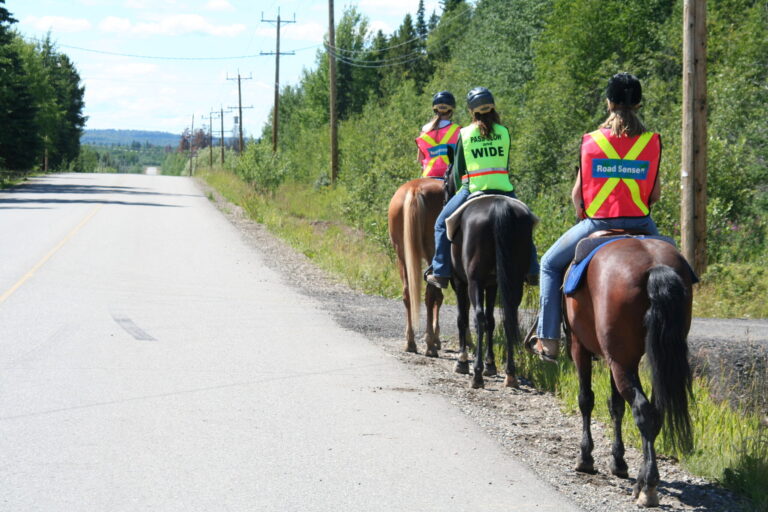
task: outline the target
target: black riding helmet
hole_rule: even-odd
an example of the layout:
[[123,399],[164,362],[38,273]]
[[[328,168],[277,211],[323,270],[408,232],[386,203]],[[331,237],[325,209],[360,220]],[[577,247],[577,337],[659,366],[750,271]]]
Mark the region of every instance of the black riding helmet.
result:
[[440,91],[433,96],[432,103],[432,107],[434,111],[441,113],[446,113],[455,109],[456,103],[455,99],[452,93],[448,91]]
[[476,87],[469,91],[467,95],[467,106],[470,112],[484,114],[490,112],[495,106],[494,98],[489,90],[484,87]]
[[635,76],[626,72],[621,72],[612,76],[608,83],[606,94],[608,100],[615,104],[627,106],[631,107],[639,104],[642,98],[642,88],[639,79]]

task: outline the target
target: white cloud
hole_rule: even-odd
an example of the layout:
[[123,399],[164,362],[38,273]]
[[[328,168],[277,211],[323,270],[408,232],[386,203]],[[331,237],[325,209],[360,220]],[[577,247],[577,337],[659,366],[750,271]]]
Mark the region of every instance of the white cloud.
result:
[[370,34],[374,35],[380,30],[385,34],[389,34],[395,31],[388,23],[383,21],[375,20],[371,22],[369,27],[370,31]]
[[[315,22],[308,22],[306,23],[298,23],[285,25],[281,27],[281,38],[289,39],[297,41],[306,41],[319,43],[322,42],[328,26]],[[256,31],[256,36],[275,38],[275,26],[262,25]]]
[[234,7],[230,3],[228,0],[210,0],[205,4],[204,9],[212,11],[233,11]]
[[91,24],[88,20],[80,18],[72,18],[56,16],[44,16],[42,17],[30,16],[22,20],[22,24],[30,26],[40,31],[46,31],[50,30],[56,32],[81,32],[91,29]]
[[188,7],[185,2],[181,2],[178,0],[125,0],[123,7],[135,9],[153,9],[174,8],[176,9]]
[[243,32],[246,28],[244,24],[218,25],[211,23],[201,16],[194,14],[176,14],[162,17],[154,21],[146,22],[133,22],[129,19],[110,16],[106,18],[99,24],[99,28],[105,32],[139,35],[169,35],[173,36],[191,33],[202,33],[215,36],[234,37]]

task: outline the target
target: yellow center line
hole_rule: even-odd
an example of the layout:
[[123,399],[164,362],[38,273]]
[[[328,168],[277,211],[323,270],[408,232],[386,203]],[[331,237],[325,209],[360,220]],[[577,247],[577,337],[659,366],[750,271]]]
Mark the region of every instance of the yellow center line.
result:
[[18,281],[13,286],[0,296],[0,303],[2,303],[8,298],[29,279],[59,250],[92,218],[93,218],[104,205],[102,204],[97,206],[74,228],[54,247],[39,261]]

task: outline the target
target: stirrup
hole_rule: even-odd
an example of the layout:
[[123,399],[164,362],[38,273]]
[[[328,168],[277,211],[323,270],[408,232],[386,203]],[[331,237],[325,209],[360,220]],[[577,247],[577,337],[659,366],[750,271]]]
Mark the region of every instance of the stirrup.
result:
[[557,356],[552,356],[545,353],[543,344],[540,344],[540,339],[534,336],[525,342],[525,349],[529,352],[539,357],[542,361],[555,364],[557,363]]

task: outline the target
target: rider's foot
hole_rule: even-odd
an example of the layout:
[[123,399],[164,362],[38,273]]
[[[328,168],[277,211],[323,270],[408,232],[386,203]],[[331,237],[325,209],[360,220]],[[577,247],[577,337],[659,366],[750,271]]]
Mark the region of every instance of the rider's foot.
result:
[[541,360],[546,362],[555,363],[559,352],[559,340],[533,337],[526,345],[526,349],[533,354],[538,355]]
[[450,279],[447,277],[436,276],[436,275],[430,273],[425,276],[425,279],[427,283],[442,289],[446,289],[449,285]]

